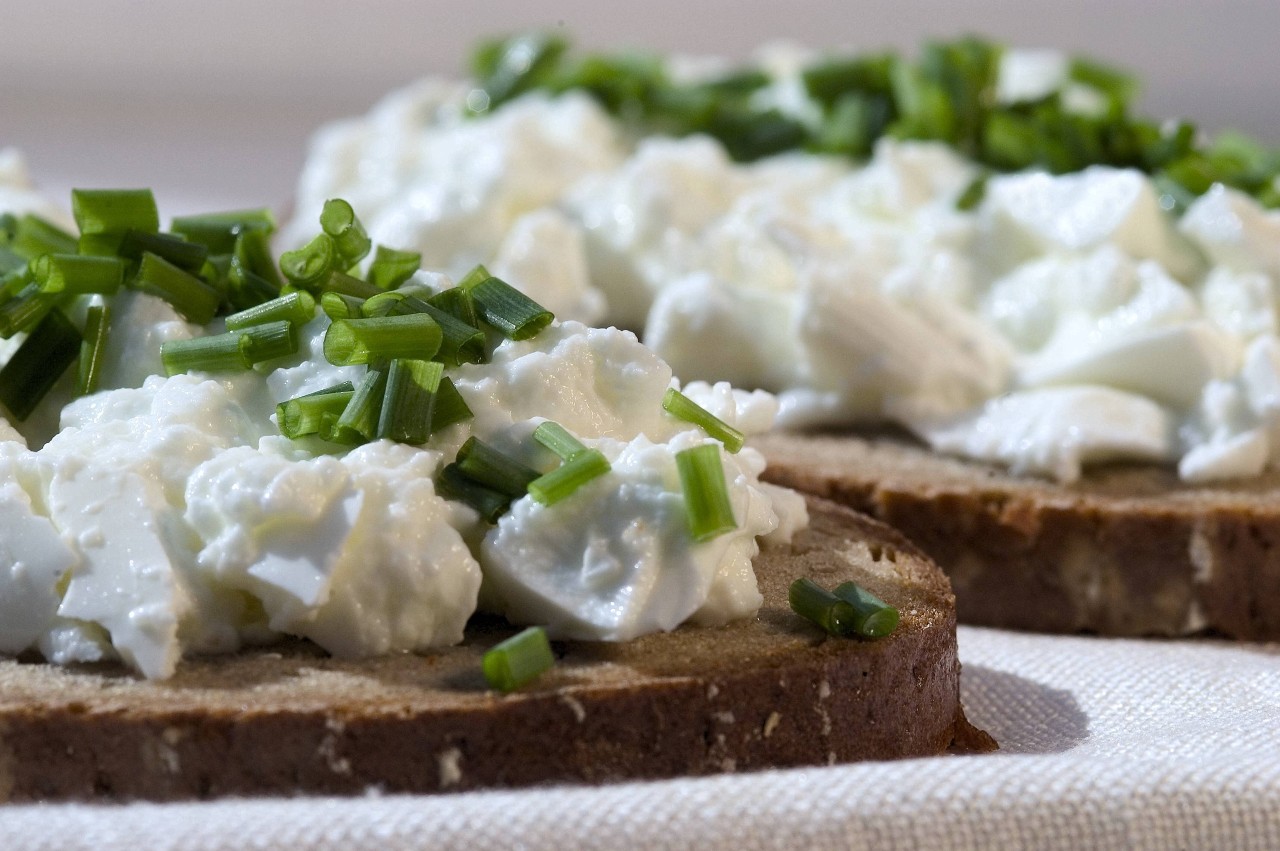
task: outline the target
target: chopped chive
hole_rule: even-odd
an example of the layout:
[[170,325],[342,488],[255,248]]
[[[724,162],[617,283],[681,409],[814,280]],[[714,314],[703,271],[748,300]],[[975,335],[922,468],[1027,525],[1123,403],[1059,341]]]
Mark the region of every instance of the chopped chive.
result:
[[60,301],[60,297],[41,293],[37,284],[31,282],[13,297],[0,305],[0,338],[8,339],[16,334],[32,330],[41,322]]
[[664,397],[662,405],[665,410],[677,418],[697,426],[711,437],[720,441],[730,453],[736,453],[742,448],[744,441],[743,433],[716,417],[674,388],[668,388]]
[[394,288],[410,278],[421,267],[421,253],[398,250],[379,245],[376,250],[367,275],[368,281],[380,289],[387,290]]
[[282,320],[299,325],[308,323],[315,316],[315,298],[305,290],[299,290],[230,315],[226,319],[226,330],[237,330],[251,326]]
[[371,368],[356,388],[346,407],[338,419],[329,437],[332,441],[350,445],[365,443],[374,440],[376,435],[387,381],[387,370]]
[[109,331],[111,309],[109,304],[95,304],[88,307],[83,338],[80,348],[76,392],[80,397],[96,392],[100,383],[101,369]]
[[319,286],[320,291],[326,293],[331,292],[355,297],[363,300],[379,294],[383,291],[373,284],[337,270],[332,270]]
[[150,252],[144,252],[139,268],[132,282],[134,288],[163,299],[168,302],[189,321],[198,324],[207,324],[215,315],[221,299],[220,293],[204,281]]
[[485,677],[491,687],[503,692],[511,692],[530,682],[554,666],[555,658],[544,628],[533,626],[526,629],[490,648],[483,656],[482,666]]
[[249,340],[249,345],[246,351],[250,362],[255,364],[294,354],[298,351],[299,344],[295,325],[285,320],[280,320],[261,324],[252,325],[230,333],[237,333]]
[[456,289],[466,292],[477,285],[493,276],[483,264],[476,264],[456,285]]
[[350,381],[336,386],[285,401],[276,406],[277,424],[282,434],[291,439],[313,434],[328,435],[332,432],[354,393],[354,388]]
[[789,587],[789,604],[793,611],[821,628],[831,636],[845,636],[850,635],[857,615],[851,604],[823,588],[808,578],[801,578],[794,581]]
[[449,426],[472,417],[472,412],[450,378],[444,377],[440,383],[432,413],[431,432],[435,433]]
[[365,299],[361,307],[361,316],[365,318],[374,318],[391,315],[404,315],[415,312],[424,312],[402,304],[406,299],[405,295],[397,291],[386,291]]
[[330,199],[324,203],[320,217],[320,224],[323,232],[332,238],[337,257],[344,268],[351,268],[368,254],[371,247],[370,239],[350,204],[343,199]]
[[115,254],[128,231],[135,230],[153,233],[159,231],[159,217],[154,197],[150,189],[72,189],[73,216],[80,230],[79,250],[83,254]]
[[73,323],[59,310],[52,310],[31,332],[0,370],[0,401],[18,421],[24,421],[32,412],[79,354],[81,338]]
[[366,318],[390,315],[406,315],[412,313],[426,313],[439,324],[442,334],[442,341],[435,358],[450,366],[456,366],[462,363],[480,363],[484,357],[485,335],[479,328],[465,323],[449,313],[413,295],[407,294],[401,289],[378,294],[366,300],[361,309]]
[[424,444],[431,435],[432,414],[437,393],[443,374],[443,365],[437,362],[417,359],[393,359],[390,363],[381,411],[377,427],[377,438],[412,444]]
[[969,211],[976,209],[984,198],[989,175],[983,174],[972,180],[956,199],[955,205],[958,210]]
[[474,302],[466,289],[460,285],[440,291],[425,300],[434,307],[452,316],[470,327],[479,328],[480,320]]
[[173,218],[171,225],[172,231],[183,236],[191,241],[205,245],[212,254],[229,254],[233,252],[238,235],[249,230],[258,230],[269,236],[275,229],[276,223],[273,214],[267,209],[252,209]]
[[686,515],[691,536],[697,542],[707,541],[738,527],[734,517],[725,480],[720,453],[721,447],[715,444],[705,444],[676,453],[676,462],[686,505]]
[[[342,293],[334,292],[324,292],[321,298],[320,304],[323,311],[331,320],[360,318],[364,316],[362,308],[366,300]],[[306,292],[304,289],[296,292]]]
[[79,295],[95,293],[113,296],[119,289],[124,276],[124,263],[119,257],[91,256],[72,254],[48,254],[31,261],[31,267],[41,292],[50,295]]
[[209,252],[208,247],[200,243],[189,241],[175,234],[129,229],[123,236],[118,250],[119,256],[133,260],[140,260],[144,252],[149,252],[163,258],[174,265],[188,272],[199,273],[208,257]]
[[533,438],[539,443],[551,451],[563,460],[568,460],[586,450],[585,446],[561,425],[553,421],[548,420],[540,424],[533,432]]
[[171,340],[161,344],[161,359],[168,376],[193,371],[213,372],[242,371],[251,367],[250,350],[254,342],[248,337],[236,331],[184,340]]
[[336,269],[338,265],[337,252],[331,237],[322,232],[304,247],[283,253],[279,261],[280,270],[288,281],[296,287],[309,290],[316,290],[326,281],[330,272]]
[[863,588],[852,582],[845,582],[835,588],[834,595],[850,605],[855,615],[850,625],[850,632],[868,638],[878,638],[886,636],[893,632],[899,621],[899,611]]
[[436,483],[437,492],[445,498],[465,503],[473,509],[489,524],[494,524],[508,509],[512,500],[511,497],[499,491],[486,487],[467,476],[455,461],[447,465],[442,469]]
[[527,466],[472,436],[458,450],[457,463],[463,472],[477,482],[512,497],[522,496],[528,492],[529,484],[542,474]]
[[528,494],[543,505],[552,505],[570,496],[587,483],[609,472],[611,467],[605,456],[596,449],[584,449],[563,462],[559,467],[541,476],[529,483]]
[[366,364],[375,359],[407,358],[429,360],[436,354],[442,341],[442,333],[439,325],[427,314],[411,314],[402,316],[387,316],[378,318],[334,320],[325,334],[324,351],[327,360],[336,365]]
[[28,259],[33,259],[45,253],[70,254],[78,252],[78,243],[76,237],[48,221],[34,214],[25,214],[16,220],[15,232],[10,243],[12,250]]
[[238,275],[253,274],[266,281],[277,294],[284,283],[274,261],[269,241],[269,231],[261,228],[247,228],[238,233],[235,239],[230,270],[230,274],[234,280]]
[[514,340],[523,340],[533,337],[551,323],[554,318],[553,314],[522,293],[496,277],[491,277],[468,288],[467,292],[474,302],[481,319],[508,337]]
[[[245,269],[232,260],[228,275],[219,281],[215,286],[225,291],[224,302],[232,310],[238,312],[247,310],[273,300],[283,294],[283,288],[278,287],[271,282],[252,272]],[[306,290],[296,290],[302,292]]]

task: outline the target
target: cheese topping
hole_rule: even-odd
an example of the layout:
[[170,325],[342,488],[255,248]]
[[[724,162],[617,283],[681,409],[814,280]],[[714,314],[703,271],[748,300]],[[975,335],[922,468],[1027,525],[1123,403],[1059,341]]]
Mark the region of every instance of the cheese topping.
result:
[[[35,648],[56,664],[117,658],[148,678],[170,677],[185,653],[227,653],[287,635],[306,637],[338,657],[430,650],[462,640],[464,626],[479,604],[518,623],[545,624],[553,636],[618,641],[685,623],[718,624],[753,614],[761,603],[751,565],[761,535],[784,540],[807,521],[799,496],[758,482],[764,461],[756,451],[720,452],[737,528],[701,544],[691,538],[674,456],[683,449],[717,441],[662,410],[663,394],[675,383],[670,367],[629,332],[558,321],[528,340],[496,342],[486,362],[451,368],[448,374],[474,416],[438,432],[423,447],[378,440],[352,449],[314,437],[292,441],[279,435],[272,419],[278,402],[363,377],[364,367],[334,367],[322,355],[329,320],[322,314],[301,328],[299,353],[243,372],[160,376],[159,343],[222,330],[185,324],[165,302],[128,290],[113,302],[118,314],[103,376],[106,390],[66,403],[72,389],[49,395],[19,430],[0,417],[0,653],[17,654]],[[542,471],[558,462],[530,436],[550,418],[611,461],[611,471],[549,507],[524,495],[491,527],[464,503],[445,499],[436,489],[436,476],[472,435]],[[684,390],[718,416],[748,434],[770,429],[778,405],[771,395],[691,382]],[[530,246],[562,224],[547,218],[532,225]],[[452,287],[444,275],[419,272],[415,284]],[[510,251],[513,269],[521,265],[519,245]]]
[[[1120,459],[1174,463],[1189,482],[1250,476],[1280,464],[1280,423],[1274,405],[1277,289],[1280,261],[1280,217],[1236,190],[1217,185],[1175,219],[1172,200],[1139,171],[1097,166],[1064,176],[1033,172],[991,176],[976,209],[958,210],[956,201],[981,171],[941,143],[881,141],[865,164],[795,153],[738,165],[709,137],[632,139],[584,94],[531,92],[477,119],[463,115],[467,87],[428,82],[389,96],[366,117],[324,130],[307,164],[298,195],[299,220],[309,222],[325,197],[352,197],[376,239],[401,239],[452,271],[478,261],[503,264],[513,284],[562,305],[566,315],[636,328],[682,379],[721,379],[778,393],[784,425],[898,423],[943,450],[1070,482],[1091,462]],[[1095,90],[1071,82],[1063,56],[1012,51],[1003,56],[996,93],[1005,102],[1031,101],[1057,90],[1069,109],[1086,114],[1103,106]],[[804,120],[803,90],[776,56],[764,64],[781,75],[761,92]],[[466,198],[446,212],[438,198]],[[467,239],[458,241],[459,216],[466,216]]]

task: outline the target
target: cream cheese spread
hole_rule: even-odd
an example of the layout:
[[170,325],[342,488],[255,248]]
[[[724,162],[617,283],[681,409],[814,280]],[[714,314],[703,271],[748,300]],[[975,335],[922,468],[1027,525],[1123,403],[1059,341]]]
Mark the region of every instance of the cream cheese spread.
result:
[[[515,285],[559,305],[565,316],[635,328],[682,379],[724,380],[777,393],[785,426],[898,423],[941,450],[1071,482],[1089,463],[1120,459],[1174,464],[1188,482],[1251,476],[1280,464],[1276,297],[1280,260],[1280,217],[1236,190],[1217,185],[1175,218],[1172,201],[1139,171],[1099,166],[1065,175],[1031,172],[989,176],[981,203],[967,211],[956,203],[981,170],[942,143],[881,140],[866,163],[793,153],[739,165],[710,137],[633,137],[581,92],[525,94],[480,119],[464,115],[469,85],[427,81],[386,97],[368,116],[326,128],[317,138],[297,192],[299,221],[310,222],[326,197],[350,197],[376,238],[412,246],[455,274],[477,261],[499,265]],[[1066,61],[1058,54],[1009,51],[1003,57],[996,93],[1004,102],[1026,101],[1057,90],[1069,108],[1084,114],[1104,107],[1094,90],[1069,81]],[[765,92],[803,117],[785,61],[767,64],[782,75]]]
[[[164,301],[125,290],[114,301],[121,330],[107,359],[109,389],[70,401],[46,397],[61,426],[48,436],[0,417],[0,654],[37,650],[54,663],[118,659],[148,678],[169,677],[185,654],[223,653],[289,636],[306,637],[336,656],[353,657],[429,649],[459,642],[478,604],[517,623],[545,624],[553,637],[619,641],[686,623],[717,624],[752,615],[762,602],[750,564],[762,536],[784,541],[807,521],[799,496],[757,481],[764,461],[753,449],[719,453],[737,528],[701,544],[690,537],[675,457],[682,449],[718,441],[663,410],[663,396],[676,382],[668,365],[627,331],[557,321],[527,340],[495,342],[487,361],[450,369],[450,379],[475,416],[445,428],[421,446],[379,440],[352,449],[313,438],[283,438],[273,420],[278,402],[361,377],[364,368],[332,365],[322,355],[329,319],[322,314],[301,328],[299,353],[243,372],[162,375],[160,342],[220,331],[184,323]],[[530,437],[538,424],[550,418],[611,461],[611,471],[551,506],[523,496],[491,527],[471,507],[438,494],[435,479],[469,436],[477,437],[527,464],[545,469],[554,458]],[[772,395],[692,381],[682,389],[711,413],[748,434],[770,429],[778,407]],[[439,288],[453,286],[446,276],[420,271],[415,282]]]

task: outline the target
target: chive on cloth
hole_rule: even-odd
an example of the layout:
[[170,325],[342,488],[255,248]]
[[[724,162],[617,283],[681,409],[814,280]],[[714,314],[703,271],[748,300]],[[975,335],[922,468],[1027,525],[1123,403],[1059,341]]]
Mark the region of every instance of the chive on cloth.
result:
[[1208,641],[1152,641],[1040,636],[961,627],[964,699],[969,718],[1002,742],[998,754],[790,770],[657,782],[433,796],[250,800],[168,805],[48,805],[0,807],[0,845],[9,851],[136,849],[395,851],[399,849],[505,849],[634,848],[736,851],[785,848],[894,849],[1280,849],[1280,646]]

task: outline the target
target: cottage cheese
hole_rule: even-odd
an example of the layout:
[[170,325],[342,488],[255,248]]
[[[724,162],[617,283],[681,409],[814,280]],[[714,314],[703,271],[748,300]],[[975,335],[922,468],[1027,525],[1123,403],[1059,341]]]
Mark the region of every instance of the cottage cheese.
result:
[[[1174,464],[1189,482],[1251,476],[1280,463],[1280,424],[1269,388],[1276,386],[1277,287],[1280,265],[1280,216],[1230,188],[1215,187],[1176,220],[1166,199],[1142,173],[1101,166],[1062,176],[1033,172],[991,177],[982,203],[970,212],[956,210],[955,201],[979,171],[940,144],[882,141],[865,164],[791,153],[749,165],[734,164],[713,139],[629,138],[581,93],[525,95],[480,120],[462,117],[467,87],[427,82],[388,97],[367,116],[323,131],[307,165],[297,198],[300,221],[310,222],[326,197],[352,197],[376,240],[404,240],[453,269],[476,261],[503,264],[513,284],[561,303],[567,315],[636,328],[682,379],[721,379],[778,393],[784,425],[898,423],[943,450],[1070,482],[1090,463],[1120,458]],[[1030,100],[1060,89],[1068,108],[1087,113],[1099,106],[1097,93],[1069,82],[1062,56],[1014,51],[1005,57],[997,89],[1004,102]],[[765,61],[780,77],[765,93],[801,117],[792,62]],[[466,196],[467,240],[432,198]],[[465,147],[469,166],[461,169],[454,154]]]
[[[55,663],[119,659],[148,678],[170,677],[186,653],[221,653],[291,635],[305,637],[337,656],[356,657],[456,644],[479,601],[517,623],[545,623],[553,636],[617,641],[690,622],[712,624],[750,615],[761,605],[751,564],[760,535],[784,540],[807,521],[799,496],[758,482],[764,459],[751,450],[721,455],[738,528],[710,542],[694,543],[688,534],[674,458],[679,450],[713,440],[661,410],[661,399],[673,382],[671,368],[629,332],[558,321],[529,341],[498,343],[489,361],[449,371],[475,416],[442,432],[422,448],[379,441],[350,450],[314,439],[291,441],[278,435],[272,420],[276,402],[362,376],[363,368],[332,366],[321,355],[328,321],[322,314],[302,329],[299,354],[248,373],[158,376],[160,342],[214,331],[183,323],[163,302],[127,291],[113,305],[133,332],[115,336],[107,360],[112,389],[67,403],[51,438],[0,419],[0,654],[37,649]],[[555,419],[612,460],[613,471],[559,504],[546,508],[524,496],[491,528],[472,510],[435,493],[434,477],[472,434],[546,470],[556,462],[530,435],[544,419]],[[685,389],[720,417],[749,433],[770,428],[778,406],[770,395],[695,383]],[[507,255],[511,267],[552,273],[521,259],[536,244],[573,231],[550,215],[531,219]],[[423,272],[420,284],[451,286],[446,276]]]

